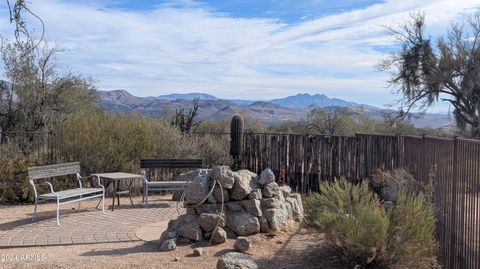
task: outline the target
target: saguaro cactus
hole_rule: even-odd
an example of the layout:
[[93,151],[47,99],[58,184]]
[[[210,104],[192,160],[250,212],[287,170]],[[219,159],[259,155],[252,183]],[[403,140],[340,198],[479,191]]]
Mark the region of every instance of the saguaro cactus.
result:
[[231,138],[230,145],[230,154],[234,160],[232,169],[236,170],[240,168],[241,157],[243,153],[243,149],[244,145],[243,141],[244,135],[244,118],[240,115],[233,115],[231,122],[230,134]]

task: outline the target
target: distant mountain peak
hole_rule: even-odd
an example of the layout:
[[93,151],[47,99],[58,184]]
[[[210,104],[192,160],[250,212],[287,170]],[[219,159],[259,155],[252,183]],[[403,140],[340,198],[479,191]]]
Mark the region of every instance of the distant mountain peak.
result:
[[330,98],[324,94],[314,94],[314,95],[306,93],[299,93],[299,94],[279,99],[275,99],[270,101],[270,102],[286,107],[294,108],[311,107],[328,107],[332,106],[349,107],[356,107],[361,105],[351,102],[335,98]]
[[161,99],[170,100],[193,100],[197,98],[201,100],[216,100],[220,99],[218,97],[209,94],[201,93],[192,92],[194,93],[182,93],[178,94],[176,93],[158,96],[157,98]]

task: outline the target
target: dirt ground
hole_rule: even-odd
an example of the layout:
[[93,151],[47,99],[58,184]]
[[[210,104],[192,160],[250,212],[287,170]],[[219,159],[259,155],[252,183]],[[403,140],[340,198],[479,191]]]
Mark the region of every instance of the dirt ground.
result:
[[[234,239],[228,239],[226,243],[212,246],[208,246],[208,242],[199,242],[193,245],[184,245],[171,252],[159,252],[159,244],[146,242],[129,242],[37,247],[11,248],[0,248],[0,268],[10,269],[29,268],[173,268],[216,268],[217,259],[223,254],[233,250]],[[251,236],[252,246],[248,252],[261,268],[270,269],[304,268],[306,269],[315,268],[338,269],[343,267],[339,265],[334,253],[327,245],[323,239],[323,235],[309,228],[304,228],[298,225],[293,225],[288,232],[281,232],[270,235],[262,234]],[[32,206],[7,206],[0,207],[0,234],[13,225],[23,224],[29,216]],[[192,256],[194,247],[203,247],[203,255],[199,257]]]

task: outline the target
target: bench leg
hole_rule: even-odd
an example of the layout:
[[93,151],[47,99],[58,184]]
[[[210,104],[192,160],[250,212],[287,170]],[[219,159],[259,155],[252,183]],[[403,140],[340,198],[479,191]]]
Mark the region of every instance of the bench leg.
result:
[[103,192],[102,197],[102,201],[101,199],[102,203],[102,211],[105,215],[105,192]]
[[35,220],[35,216],[37,211],[38,204],[38,200],[36,197],[35,201],[34,212],[33,212],[31,221],[34,221]]
[[60,207],[59,200],[57,197],[57,207],[56,211],[57,215],[56,220],[57,218],[57,225],[60,226],[61,226],[60,223]]
[[144,204],[146,209],[147,207],[148,209],[148,197],[149,189],[147,185],[146,190],[146,191],[144,195],[145,195],[145,204]]

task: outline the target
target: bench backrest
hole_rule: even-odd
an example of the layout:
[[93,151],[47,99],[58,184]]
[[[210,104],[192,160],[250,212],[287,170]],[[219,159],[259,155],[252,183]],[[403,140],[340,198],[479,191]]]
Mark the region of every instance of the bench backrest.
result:
[[28,175],[30,181],[52,177],[68,175],[80,173],[80,166],[79,162],[70,162],[72,163],[67,163],[51,165],[41,166],[37,166],[28,168]]
[[141,169],[156,168],[202,168],[203,166],[203,161],[200,159],[141,159],[140,165]]

